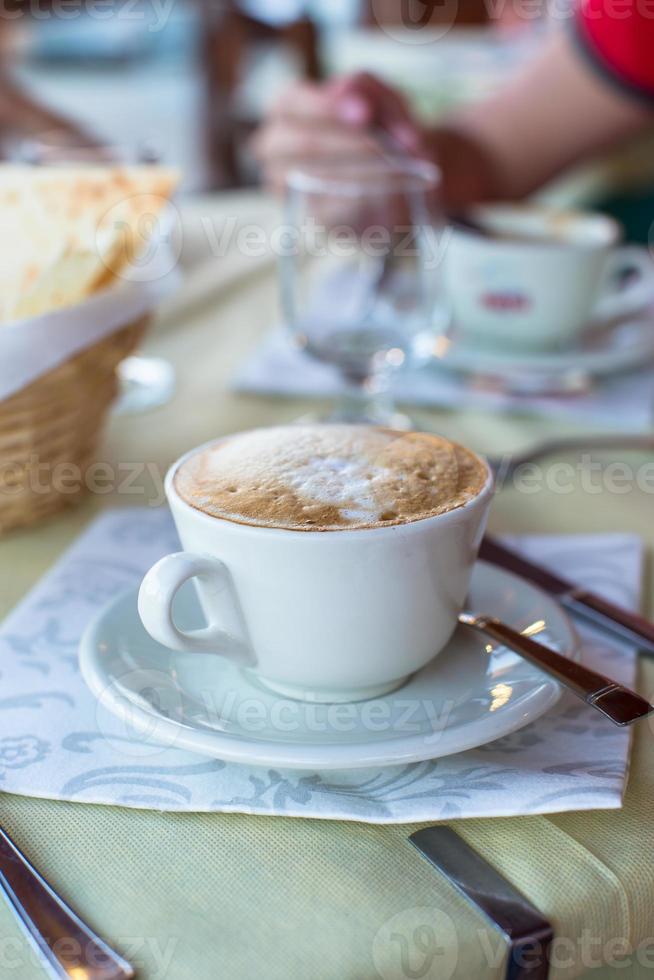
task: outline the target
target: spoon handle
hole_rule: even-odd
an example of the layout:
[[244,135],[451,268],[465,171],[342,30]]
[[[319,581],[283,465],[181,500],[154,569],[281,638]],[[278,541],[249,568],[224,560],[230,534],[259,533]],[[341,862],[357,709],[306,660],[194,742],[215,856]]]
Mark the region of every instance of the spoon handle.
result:
[[463,613],[459,617],[459,621],[510,648],[554,678],[588,704],[600,711],[615,724],[621,726],[628,725],[654,711],[654,707],[641,696],[609,678],[564,656],[495,618]]
[[132,967],[95,935],[63,901],[36,870],[4,831],[0,827],[0,887],[19,921],[41,956],[43,965],[50,977],[60,980],[82,977],[86,980],[128,980],[135,975]]

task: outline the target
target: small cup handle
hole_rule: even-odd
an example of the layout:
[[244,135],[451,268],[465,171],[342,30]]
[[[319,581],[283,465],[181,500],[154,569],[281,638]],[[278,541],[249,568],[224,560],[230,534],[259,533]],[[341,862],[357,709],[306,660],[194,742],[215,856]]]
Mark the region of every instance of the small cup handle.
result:
[[172,608],[175,596],[182,585],[194,577],[202,579],[217,592],[230,587],[226,566],[217,558],[185,552],[179,552],[164,557],[147,572],[141,584],[138,599],[138,609],[141,620],[146,630],[158,642],[177,651],[219,654],[240,664],[252,663],[252,658],[246,645],[240,640],[221,629],[213,618],[207,627],[186,632],[175,625]]
[[[604,288],[603,293],[593,311],[593,319],[606,320],[634,314],[640,311],[654,299],[654,264],[648,251],[637,245],[628,245],[617,248],[610,256],[604,277]],[[610,282],[619,272],[632,270],[637,273],[636,281],[621,288],[617,288]]]

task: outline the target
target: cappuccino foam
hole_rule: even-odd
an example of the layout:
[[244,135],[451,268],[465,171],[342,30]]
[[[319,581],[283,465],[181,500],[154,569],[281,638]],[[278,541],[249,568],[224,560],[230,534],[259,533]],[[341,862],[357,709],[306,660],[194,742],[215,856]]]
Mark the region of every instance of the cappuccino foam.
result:
[[416,521],[458,508],[477,496],[487,480],[487,470],[479,458],[463,447],[437,435],[360,426],[315,424],[265,428],[237,434],[197,452],[180,465],[174,476],[174,486],[183,501],[212,516],[244,524],[294,530],[322,531],[379,527]]

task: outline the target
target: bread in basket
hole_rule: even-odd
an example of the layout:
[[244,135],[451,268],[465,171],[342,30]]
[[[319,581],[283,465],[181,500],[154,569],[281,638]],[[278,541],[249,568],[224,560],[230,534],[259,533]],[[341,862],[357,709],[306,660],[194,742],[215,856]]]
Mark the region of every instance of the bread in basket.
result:
[[160,226],[161,216],[178,180],[175,172],[161,167],[76,166],[32,167],[0,164],[0,531],[29,524],[75,501],[88,487],[87,473],[94,461],[100,432],[117,389],[116,367],[138,344],[161,290],[161,281],[130,279],[130,268],[149,247]]

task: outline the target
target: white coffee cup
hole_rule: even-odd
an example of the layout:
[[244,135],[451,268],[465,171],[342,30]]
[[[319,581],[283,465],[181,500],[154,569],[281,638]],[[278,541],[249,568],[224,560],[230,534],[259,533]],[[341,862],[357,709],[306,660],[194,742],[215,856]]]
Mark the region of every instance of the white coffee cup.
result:
[[[434,517],[389,527],[311,532],[253,526],[211,516],[190,506],[175,491],[174,472],[195,450],[176,462],[166,476],[165,490],[185,552],[164,556],[145,576],[139,592],[139,612],[145,628],[155,640],[172,649],[202,655],[221,654],[254,673],[260,681],[285,696],[321,702],[357,701],[380,695],[395,688],[439,653],[450,637],[465,599],[492,496],[491,471],[480,493],[463,506]],[[173,602],[178,589],[193,578],[208,626],[185,632],[174,623]]]
[[[474,223],[489,232],[484,234],[473,227],[452,225],[443,255],[443,286],[452,313],[454,330],[464,340],[489,348],[549,350],[573,345],[580,331],[641,310],[654,296],[654,267],[646,250],[633,246],[618,247],[622,229],[612,218],[598,213],[555,210],[535,205],[500,204],[479,206],[469,213]],[[622,288],[615,282],[623,269],[638,273],[633,284]]]

